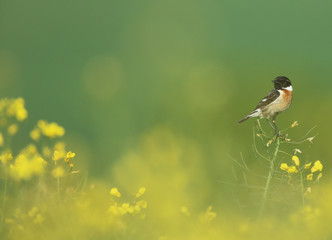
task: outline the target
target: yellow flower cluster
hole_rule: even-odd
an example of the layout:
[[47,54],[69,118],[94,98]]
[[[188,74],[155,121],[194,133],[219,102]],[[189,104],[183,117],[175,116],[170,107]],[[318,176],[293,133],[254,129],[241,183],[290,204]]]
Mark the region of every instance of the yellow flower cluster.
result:
[[1,156],[0,154],[0,162],[4,165],[5,165],[13,159],[12,153],[9,151],[4,152]]
[[32,207],[27,213],[23,212],[22,212],[20,208],[16,209],[14,214],[13,217],[5,219],[6,224],[15,228],[19,230],[24,230],[24,222],[28,221],[33,223],[34,224],[42,224],[45,220],[44,216],[41,214],[39,208],[35,206],[36,207]]
[[[70,151],[68,152],[67,153],[65,149],[65,145],[63,142],[59,142],[54,146],[54,150],[53,154],[52,159],[54,162],[55,167],[60,159],[63,159],[66,165],[68,165],[70,169],[69,170],[70,173],[78,173],[78,171],[73,171],[74,165],[74,164],[72,161],[76,154]],[[54,168],[51,173],[53,177],[57,178],[59,177],[63,177],[65,173],[64,167],[62,166],[57,166],[59,167]]]
[[[109,207],[108,212],[114,215],[120,216],[123,215],[130,214],[135,215],[141,213],[141,210],[147,208],[147,202],[144,200],[135,200],[132,204],[125,202],[127,203],[119,203],[113,199],[112,200],[112,205]],[[110,191],[110,195],[120,199],[121,195],[121,194],[117,188],[112,188]],[[140,198],[145,192],[147,190],[143,187],[141,187],[136,195],[136,198]]]
[[6,125],[6,122],[4,118],[5,117],[15,118],[18,121],[23,121],[27,118],[28,114],[27,110],[25,108],[25,102],[23,98],[11,99],[10,99],[5,98],[0,100],[0,116],[2,117],[1,121],[2,125]]
[[48,123],[47,121],[43,120],[39,120],[36,127],[30,132],[30,136],[33,140],[38,141],[41,135],[42,135],[51,139],[59,137],[62,137],[65,133],[65,129],[61,126],[54,122]]
[[[321,172],[323,168],[323,166],[319,160],[318,160],[314,162],[314,166],[312,167],[311,168],[312,162],[306,163],[303,168],[306,170],[310,168],[311,166],[310,172],[308,175],[307,173],[306,180],[311,181],[313,178],[314,173],[319,171],[320,172],[317,177],[316,180],[318,180],[322,177],[322,173]],[[297,173],[300,169],[300,161],[298,157],[299,156],[293,155],[295,156],[292,156],[293,165],[289,166],[288,165],[287,163],[281,163],[280,168],[282,170],[287,172],[288,173]]]
[[17,123],[17,122],[21,122],[27,118],[28,114],[27,110],[25,108],[25,103],[23,98],[11,99],[3,98],[5,99],[0,99],[0,127],[4,128],[7,130],[0,132],[0,147],[4,146],[4,137],[3,133],[8,132],[6,133],[11,136],[15,135],[18,131],[19,127]]
[[292,160],[294,165],[289,167],[287,163],[281,163],[280,168],[280,169],[289,173],[296,173],[298,172],[298,168],[300,164],[300,160],[299,159],[295,154],[292,158]]
[[118,197],[118,198],[121,197],[121,193],[119,192],[118,188],[112,188],[110,191],[110,195]]
[[43,174],[45,170],[45,165],[46,167],[47,163],[39,154],[35,146],[31,145],[26,148],[15,158],[14,162],[10,166],[10,175],[14,178],[18,180],[28,180],[32,178],[34,176],[38,176]]

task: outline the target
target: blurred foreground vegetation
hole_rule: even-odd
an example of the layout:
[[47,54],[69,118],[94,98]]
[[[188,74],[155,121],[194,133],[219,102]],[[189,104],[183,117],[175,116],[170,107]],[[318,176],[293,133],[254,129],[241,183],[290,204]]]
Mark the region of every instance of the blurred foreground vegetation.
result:
[[[24,99],[0,99],[0,113],[1,119],[0,146],[2,150],[0,155],[1,167],[0,177],[1,183],[1,236],[5,239],[63,239],[221,239],[268,239],[317,238],[328,239],[331,233],[328,226],[331,217],[332,209],[327,201],[332,193],[325,185],[319,189],[316,185],[322,177],[323,164],[318,160],[314,161],[310,159],[302,160],[302,150],[295,148],[292,155],[283,150],[283,144],[292,144],[301,146],[305,143],[311,144],[315,137],[309,137],[310,131],[301,138],[292,142],[287,136],[273,138],[263,131],[259,123],[254,138],[254,145],[257,160],[266,160],[270,165],[269,177],[264,173],[260,175],[251,171],[244,160],[240,161],[232,159],[239,169],[232,168],[236,180],[232,182],[220,182],[221,186],[228,185],[232,188],[233,198],[239,200],[238,204],[252,208],[250,213],[240,215],[225,205],[217,205],[218,212],[210,205],[206,205],[207,193],[217,189],[207,189],[209,185],[209,178],[204,172],[200,153],[195,144],[183,138],[176,136],[164,127],[158,128],[145,136],[136,150],[127,153],[113,169],[114,183],[89,179],[84,171],[78,170],[79,160],[74,152],[66,150],[65,143],[59,140],[65,133],[65,129],[54,122],[50,123],[40,119],[30,133],[31,143],[17,153],[11,149],[21,124],[28,116]],[[256,201],[240,195],[235,189],[244,188],[251,195],[255,195]],[[326,197],[322,198],[318,192],[323,190]],[[298,123],[294,122],[290,128],[296,127]],[[258,145],[257,140],[263,142]],[[266,153],[260,152],[264,148]]]

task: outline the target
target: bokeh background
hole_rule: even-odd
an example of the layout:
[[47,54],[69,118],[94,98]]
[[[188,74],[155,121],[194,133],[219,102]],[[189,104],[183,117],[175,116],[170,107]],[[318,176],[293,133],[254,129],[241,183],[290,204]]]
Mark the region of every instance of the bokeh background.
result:
[[[165,215],[174,206],[188,205],[192,209],[212,205],[217,213],[232,212],[246,217],[246,211],[251,208],[250,199],[244,209],[231,186],[222,182],[232,182],[234,178],[232,157],[238,158],[242,155],[250,167],[260,169],[263,175],[268,173],[258,167],[252,148],[254,119],[238,125],[237,121],[250,112],[273,86],[271,82],[276,76],[283,75],[291,79],[294,89],[294,100],[290,109],[278,117],[278,127],[285,128],[297,120],[301,126],[290,130],[289,138],[299,138],[314,126],[315,144],[307,144],[303,155],[314,160],[320,159],[324,164],[323,184],[328,184],[331,152],[331,89],[332,39],[330,10],[332,5],[329,1],[230,1],[189,1],[185,0],[153,1],[85,1],[0,0],[0,97],[24,97],[30,117],[16,138],[16,149],[22,148],[28,140],[28,134],[39,119],[54,121],[65,127],[67,144],[77,153],[78,163],[91,180],[97,179],[110,187],[114,185],[133,191],[142,185],[155,189],[158,196],[161,187],[168,193],[164,203]],[[264,129],[269,126],[262,122]]]

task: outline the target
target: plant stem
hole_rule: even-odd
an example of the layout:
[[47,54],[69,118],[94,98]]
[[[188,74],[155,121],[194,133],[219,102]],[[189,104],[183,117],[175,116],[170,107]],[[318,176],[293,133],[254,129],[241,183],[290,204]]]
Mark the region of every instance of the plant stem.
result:
[[280,143],[280,141],[279,137],[277,137],[276,142],[276,147],[272,158],[270,161],[270,165],[269,172],[266,183],[264,189],[263,198],[259,213],[258,218],[260,219],[264,210],[266,202],[269,189],[271,182],[274,169],[275,161],[277,157],[278,152]]

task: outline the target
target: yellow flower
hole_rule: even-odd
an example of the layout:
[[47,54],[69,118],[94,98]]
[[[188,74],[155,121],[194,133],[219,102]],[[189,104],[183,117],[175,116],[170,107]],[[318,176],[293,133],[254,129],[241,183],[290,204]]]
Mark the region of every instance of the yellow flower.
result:
[[15,118],[19,121],[22,121],[26,119],[28,115],[28,113],[26,109],[25,108],[25,103],[23,98],[18,98],[16,99],[7,101],[8,106],[7,107],[7,115],[11,117],[17,117]]
[[41,134],[39,129],[37,128],[33,129],[30,133],[31,140],[32,138],[34,141],[38,141],[40,137],[40,133]]
[[127,211],[132,214],[133,214],[135,210],[134,206],[130,205]]
[[68,151],[66,155],[65,162],[67,162],[68,163],[71,159],[75,157],[76,154],[70,151],[69,152]]
[[295,166],[290,166],[287,171],[289,172],[287,173],[297,173],[298,171]]
[[63,157],[59,151],[55,150],[53,154],[52,159],[55,163],[56,166],[56,162]]
[[38,211],[38,207],[34,206],[36,207],[34,207],[28,212],[28,216],[30,217],[34,217],[37,213]]
[[307,196],[311,194],[311,187],[308,187],[305,192],[304,195]]
[[145,193],[146,189],[145,187],[141,187],[136,195],[136,198],[139,198],[140,197]]
[[121,193],[119,192],[117,188],[113,188],[110,190],[110,194],[113,196],[115,196],[119,198],[121,197]]
[[287,171],[289,167],[288,167],[287,163],[281,163],[280,168],[282,170]]
[[317,171],[322,171],[323,166],[319,160],[315,161],[314,165],[311,169],[312,174],[313,173]]
[[309,169],[312,163],[312,162],[305,164],[305,168],[304,166],[305,169]]
[[55,157],[57,158],[52,160],[56,161],[60,159],[65,157],[66,156],[65,143],[61,142],[59,142],[55,144],[54,148],[54,152],[57,151],[56,155]]
[[28,145],[24,151],[25,154],[30,155],[34,155],[38,153],[36,146],[32,144],[31,144],[29,145]]
[[3,165],[5,165],[10,161],[13,159],[12,153],[10,152],[6,152],[1,155],[0,156],[0,161],[1,161]]
[[8,128],[8,134],[12,136],[16,134],[18,131],[18,125],[16,124],[11,124]]
[[51,155],[52,153],[50,148],[46,146],[47,147],[43,147],[42,152],[44,157],[47,158],[51,157]]
[[35,224],[42,224],[43,223],[45,219],[44,218],[41,214],[37,214],[33,222]]
[[309,181],[311,181],[313,177],[313,173],[311,173],[307,175],[306,179]]
[[296,166],[299,166],[300,162],[300,161],[298,157],[294,155],[292,158],[293,161]]
[[141,207],[142,208],[147,208],[147,202],[145,200],[141,200],[137,202],[136,205],[137,206]]
[[30,178],[34,176],[41,175],[44,173],[44,166],[47,164],[45,160],[38,155],[32,156],[27,155],[23,153],[21,153],[15,160],[14,165],[13,163],[10,167],[10,175],[19,180],[21,179],[25,180],[29,180]]
[[52,122],[53,123],[49,123],[43,120],[39,120],[37,125],[43,135],[50,138],[62,137],[65,133],[65,132],[64,128],[60,126],[56,123]]
[[58,178],[63,177],[65,172],[63,168],[63,167],[60,166],[55,168],[51,171],[51,173],[54,178]]

